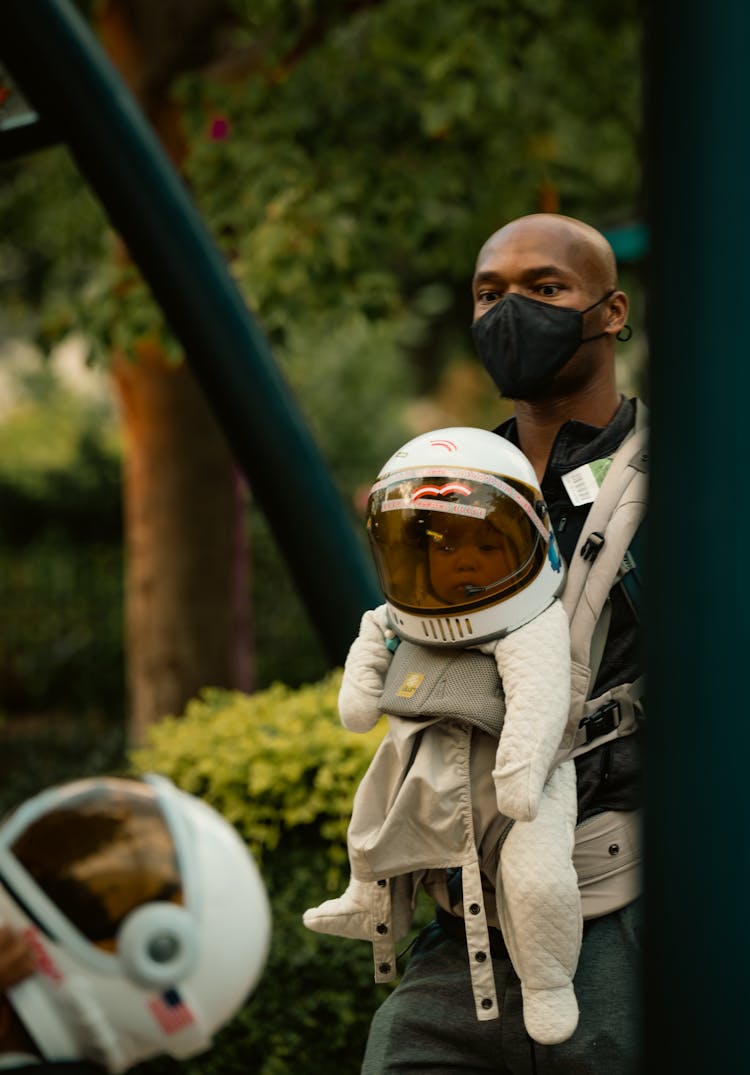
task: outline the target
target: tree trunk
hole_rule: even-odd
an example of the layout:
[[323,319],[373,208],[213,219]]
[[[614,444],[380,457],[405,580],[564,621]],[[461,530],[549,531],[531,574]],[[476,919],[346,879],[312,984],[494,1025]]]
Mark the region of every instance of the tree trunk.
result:
[[157,347],[143,343],[134,362],[119,358],[112,369],[122,403],[125,442],[126,614],[127,675],[130,698],[130,739],[140,743],[148,724],[164,715],[181,713],[186,701],[204,686],[233,684],[232,651],[233,627],[232,588],[235,558],[233,520],[235,512],[236,482],[228,450],[185,363],[169,367]]

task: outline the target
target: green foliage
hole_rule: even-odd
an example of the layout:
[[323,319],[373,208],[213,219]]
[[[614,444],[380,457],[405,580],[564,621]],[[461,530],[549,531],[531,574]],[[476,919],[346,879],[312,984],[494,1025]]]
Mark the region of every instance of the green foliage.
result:
[[232,821],[250,845],[261,867],[273,910],[273,940],[267,969],[253,997],[205,1056],[179,1063],[163,1059],[141,1066],[149,1075],[167,1075],[178,1070],[191,1075],[235,1075],[294,1075],[355,1070],[362,1055],[371,1015],[389,990],[373,983],[372,954],[369,944],[313,934],[302,926],[302,912],[341,889],[347,880],[345,837],[354,791],[385,729],[381,726],[364,735],[354,735],[341,728],[335,708],[341,673],[337,670],[320,682],[293,691],[279,684],[252,696],[210,689],[189,704],[183,717],[165,720],[150,730],[147,744],[130,756],[138,771],[159,770],[188,792],[200,795]]
[[[389,0],[376,4],[312,4],[308,0],[256,3],[231,0],[236,22],[233,41],[225,36],[228,75],[211,69],[184,79],[179,89],[189,144],[187,176],[195,198],[300,397],[306,402],[319,376],[313,356],[344,346],[326,375],[352,367],[377,410],[388,396],[405,399],[411,387],[410,365],[416,363],[428,388],[459,338],[465,359],[474,358],[468,335],[468,282],[477,249],[485,237],[506,219],[539,208],[540,189],[553,189],[562,210],[604,227],[637,215],[640,183],[638,144],[640,121],[640,8],[635,0],[597,0],[574,8],[557,0],[507,0],[436,6],[425,0]],[[145,332],[165,333],[162,319],[133,270],[115,266],[110,243],[102,243],[103,222],[58,150],[11,167],[0,185],[0,275],[13,293],[35,281],[53,328],[77,319],[103,347],[129,347]],[[326,377],[330,397],[346,399]],[[316,427],[327,451],[326,421]],[[67,275],[66,306],[59,301]]]
[[258,509],[251,506],[249,513],[249,539],[252,567],[251,587],[252,591],[251,606],[254,629],[254,646],[253,651],[257,687],[262,689],[276,682],[284,682],[287,686],[294,687],[320,679],[330,667],[330,663],[287,570],[267,520]]
[[82,303],[87,288],[109,256],[110,250],[108,227],[101,206],[82,180],[67,150],[57,147],[0,167],[0,292],[5,324],[17,331],[29,332],[40,342],[56,342],[85,320]]
[[434,392],[441,372],[452,362],[476,363],[469,333],[469,280],[481,241],[508,218],[540,208],[540,190],[552,190],[563,212],[581,216],[602,227],[637,214],[640,178],[637,147],[639,124],[640,17],[636,0],[588,4],[574,11],[556,0],[532,0],[435,6],[427,0],[392,0],[374,5],[315,5],[302,0],[260,5],[237,2],[240,76],[220,81],[196,75],[179,87],[191,143],[186,169],[198,205],[227,254],[237,280],[259,318],[346,495],[373,478],[381,462],[410,433],[403,405],[418,392]]
[[66,386],[56,364],[44,363],[40,357],[25,353],[2,368],[6,412],[0,424],[0,705],[15,713],[69,710],[78,714],[95,709],[107,711],[113,722],[122,716],[124,704],[123,635],[123,579],[120,460],[114,417],[105,393],[93,392],[90,381],[85,392]]
[[[166,774],[182,788],[207,800],[236,826],[259,859],[276,848],[285,833],[307,826],[312,837],[327,844],[331,867],[338,868],[345,859],[345,838],[354,790],[385,730],[381,724],[365,735],[352,735],[340,726],[336,705],[341,673],[337,670],[319,682],[293,690],[279,683],[252,695],[209,688],[189,703],[183,716],[166,718],[148,731],[147,745],[134,753],[133,762],[140,770],[153,769]],[[339,881],[335,869],[331,875],[333,886]]]
[[19,544],[53,531],[78,539],[106,541],[118,545],[121,537],[121,459],[114,412],[107,396],[89,398],[65,386],[58,373],[38,356],[20,369],[6,374],[6,391],[16,398],[0,422],[0,542]]
[[0,706],[16,714],[31,711],[57,711],[75,713],[79,720],[82,714],[93,709],[107,712],[112,723],[122,718],[124,706],[122,553],[119,545],[83,544],[59,532],[29,542],[21,549],[0,545]]
[[[574,11],[562,3],[533,0],[439,6],[420,0],[394,0],[352,11],[349,5],[316,6],[288,0],[251,24],[267,47],[241,80],[224,85],[193,79],[182,91],[192,126],[189,174],[201,209],[224,244],[248,296],[275,337],[312,309],[326,311],[345,321],[349,310],[362,311],[372,320],[408,315],[427,338],[442,309],[421,310],[416,297],[424,287],[443,286],[447,305],[466,287],[478,246],[490,231],[512,216],[537,209],[541,183],[554,184],[563,212],[580,213],[599,224],[633,212],[639,185],[636,141],[639,124],[639,16],[634,0],[588,4]],[[215,116],[223,120],[222,138],[210,136]]]

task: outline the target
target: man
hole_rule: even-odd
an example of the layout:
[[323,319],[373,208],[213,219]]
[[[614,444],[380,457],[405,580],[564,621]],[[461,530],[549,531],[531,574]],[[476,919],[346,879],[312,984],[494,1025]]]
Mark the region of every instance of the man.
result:
[[[530,460],[540,480],[563,557],[569,564],[596,492],[586,491],[588,464],[609,458],[635,426],[635,404],[618,396],[615,374],[615,339],[627,326],[628,298],[617,286],[615,256],[602,234],[582,222],[558,215],[534,214],[511,222],[489,237],[478,255],[473,283],[474,315],[473,333],[479,354],[502,395],[515,401],[515,416],[495,431],[518,445]],[[427,886],[438,903],[438,917],[419,936],[401,983],[373,1018],[362,1075],[392,1072],[468,1073],[630,1075],[638,1070],[639,963],[637,869],[623,872],[624,883],[593,899],[597,886],[587,887],[582,904],[587,917],[575,985],[581,1014],[577,1030],[567,1042],[552,1046],[535,1045],[523,1031],[520,987],[498,929],[493,935],[493,963],[501,1018],[479,1024],[474,1016],[460,903],[450,889],[461,880],[453,875],[441,896],[440,885]],[[579,834],[594,827],[601,833],[593,843],[598,864],[638,841],[632,824],[639,804],[639,735],[631,734],[594,748],[577,758]],[[637,618],[620,585],[611,594],[611,622],[593,693],[596,697],[613,686],[638,679]]]

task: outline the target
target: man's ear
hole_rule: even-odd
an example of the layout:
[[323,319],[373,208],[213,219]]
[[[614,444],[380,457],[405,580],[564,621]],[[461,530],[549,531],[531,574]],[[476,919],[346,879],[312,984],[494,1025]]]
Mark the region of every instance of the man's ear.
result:
[[604,331],[610,335],[617,335],[625,326],[629,309],[629,303],[627,295],[622,291],[616,289],[607,301],[607,323]]

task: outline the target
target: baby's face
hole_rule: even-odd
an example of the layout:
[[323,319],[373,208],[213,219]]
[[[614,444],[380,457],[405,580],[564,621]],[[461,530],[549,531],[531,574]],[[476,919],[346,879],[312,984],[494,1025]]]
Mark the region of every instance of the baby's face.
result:
[[507,577],[516,565],[508,539],[488,522],[434,512],[429,527],[428,561],[431,589],[444,604],[456,605],[464,603],[470,594],[465,588],[489,586]]

